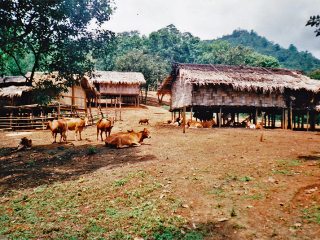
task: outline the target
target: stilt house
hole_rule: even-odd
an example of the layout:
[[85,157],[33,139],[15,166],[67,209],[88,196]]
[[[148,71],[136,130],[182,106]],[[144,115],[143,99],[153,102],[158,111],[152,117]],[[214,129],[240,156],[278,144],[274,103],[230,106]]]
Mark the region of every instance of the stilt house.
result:
[[[284,128],[293,128],[298,120],[298,123],[306,114],[310,119],[310,124],[314,129],[316,112],[315,107],[319,101],[320,81],[313,80],[298,71],[283,69],[242,66],[210,65],[187,64],[180,64],[178,63],[173,65],[172,71],[169,77],[164,81],[157,94],[171,94],[171,111],[193,111],[193,116],[203,120],[211,119],[216,116],[219,126],[223,125],[223,116],[231,116],[232,120],[239,122],[239,113],[247,113],[251,115],[254,122],[257,122],[257,117],[262,114],[264,125],[275,127],[276,118],[281,120],[281,126]],[[238,116],[237,121],[234,115]]]
[[143,74],[138,72],[126,72],[104,71],[97,71],[92,74],[92,78],[90,79],[93,83],[99,92],[106,100],[106,102],[110,99],[113,103],[116,99],[121,98],[121,101],[124,103],[139,105],[139,97],[141,86],[146,83]]

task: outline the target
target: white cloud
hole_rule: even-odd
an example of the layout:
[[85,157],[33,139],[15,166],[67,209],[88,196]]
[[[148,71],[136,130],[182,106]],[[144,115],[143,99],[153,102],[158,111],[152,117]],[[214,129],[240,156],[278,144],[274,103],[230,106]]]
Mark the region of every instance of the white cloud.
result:
[[320,59],[320,37],[316,38],[314,33],[314,29],[304,26],[311,15],[320,14],[320,0],[243,0],[134,0],[115,0],[117,9],[110,21],[106,24],[106,28],[117,32],[137,30],[146,35],[170,24],[174,24],[180,31],[187,31],[203,39],[213,39],[230,33],[235,29],[241,28],[242,29],[252,30],[274,42],[279,44],[284,47],[288,47],[291,43],[297,46],[299,50],[308,50]]

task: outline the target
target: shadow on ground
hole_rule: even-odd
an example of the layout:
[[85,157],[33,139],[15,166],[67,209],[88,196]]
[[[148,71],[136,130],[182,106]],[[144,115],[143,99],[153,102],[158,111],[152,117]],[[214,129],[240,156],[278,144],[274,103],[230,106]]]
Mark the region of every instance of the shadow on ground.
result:
[[320,160],[320,155],[301,155],[297,157],[299,158],[298,159],[309,161],[315,161]]
[[112,149],[108,148],[103,145],[97,146],[93,146],[88,144],[79,146],[75,146],[63,144],[49,144],[51,145],[36,146],[30,150],[18,152],[12,152],[14,148],[0,148],[0,194],[13,190],[32,187],[36,187],[43,184],[50,184],[59,181],[79,178],[81,175],[93,172],[100,168],[105,167],[109,169],[120,167],[124,165],[148,161],[157,159],[154,155],[144,155],[140,154],[140,148]]

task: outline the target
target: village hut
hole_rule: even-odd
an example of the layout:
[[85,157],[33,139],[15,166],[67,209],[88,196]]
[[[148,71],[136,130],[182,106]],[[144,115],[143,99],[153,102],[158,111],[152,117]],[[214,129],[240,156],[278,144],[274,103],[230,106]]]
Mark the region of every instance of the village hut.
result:
[[105,71],[97,71],[92,74],[92,78],[90,79],[93,83],[101,95],[101,97],[104,97],[107,105],[108,100],[115,104],[120,101],[120,102],[128,104],[134,104],[135,106],[139,105],[139,97],[141,89],[141,85],[145,84],[146,82],[142,73],[138,72],[127,72]]
[[[239,123],[239,113],[247,113],[255,124],[257,123],[258,115],[263,115],[262,120],[265,127],[276,127],[276,119],[281,119],[281,128],[292,128],[298,124],[303,127],[305,121],[304,117],[306,114],[313,129],[315,126],[315,106],[319,100],[320,81],[310,79],[299,71],[285,69],[241,66],[186,64],[175,63],[173,66],[171,74],[165,80],[158,91],[160,95],[167,94],[171,94],[171,112],[192,111],[194,116],[202,120],[208,120],[215,116],[219,126],[229,123]],[[230,115],[231,119],[227,119]]]
[[[73,116],[89,114],[92,118],[91,109],[91,104],[93,100],[97,98],[98,93],[92,84],[88,80],[87,78],[82,78],[79,83],[67,88],[67,91],[60,94],[50,103],[44,106],[39,106],[35,100],[38,91],[33,88],[38,84],[42,84],[46,81],[50,81],[54,84],[65,84],[65,79],[57,80],[56,77],[57,73],[48,74],[41,72],[35,72],[34,77],[33,86],[27,83],[25,77],[12,76],[8,77],[0,78],[0,126],[7,126],[9,117],[17,121],[18,122],[21,117],[29,119],[36,117],[43,117],[47,116],[51,117],[55,117],[59,116],[63,113],[64,116]],[[55,96],[56,94],[54,90],[50,91],[50,89],[46,93],[49,95]],[[30,77],[30,72],[25,75]],[[7,123],[2,123],[1,121],[5,121]]]
[[1,78],[0,79],[0,106],[10,105],[11,106],[18,105],[27,104],[31,102],[31,99],[30,92],[32,88],[31,87],[26,85],[26,78],[25,78],[21,76],[9,76]]

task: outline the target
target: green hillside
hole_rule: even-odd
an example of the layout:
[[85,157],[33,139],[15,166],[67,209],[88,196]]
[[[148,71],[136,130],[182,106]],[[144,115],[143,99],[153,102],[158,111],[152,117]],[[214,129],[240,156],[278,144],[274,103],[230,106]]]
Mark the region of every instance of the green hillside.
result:
[[282,47],[278,44],[273,43],[264,37],[260,36],[254,31],[240,30],[234,30],[232,34],[224,36],[220,39],[227,41],[233,45],[241,45],[252,48],[259,53],[267,55],[272,56],[278,59],[282,67],[292,69],[297,69],[302,70],[305,72],[309,72],[316,69],[320,68],[320,60],[314,57],[311,53],[304,51],[298,51],[296,47],[292,43],[288,49]]

